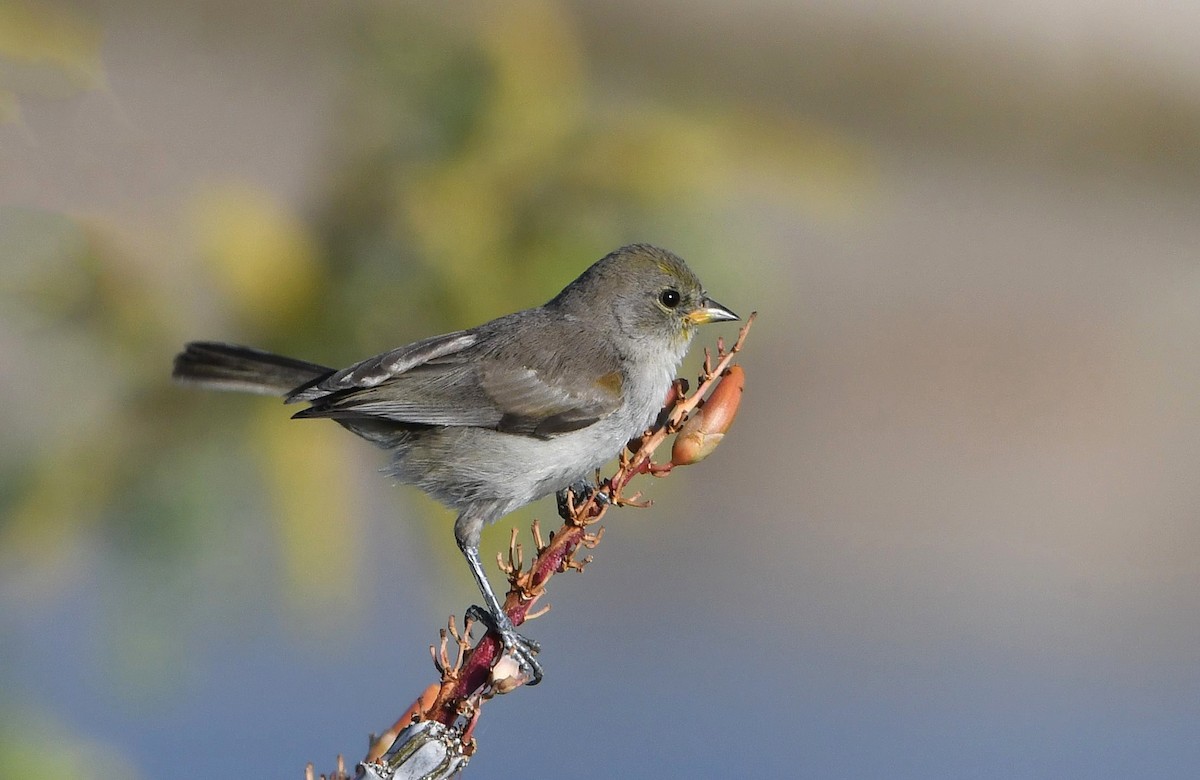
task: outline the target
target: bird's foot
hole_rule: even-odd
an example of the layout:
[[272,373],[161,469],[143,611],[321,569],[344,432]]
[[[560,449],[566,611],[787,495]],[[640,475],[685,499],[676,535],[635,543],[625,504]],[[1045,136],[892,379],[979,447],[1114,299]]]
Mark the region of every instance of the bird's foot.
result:
[[602,506],[610,502],[608,494],[586,479],[581,479],[560,490],[556,494],[556,500],[559,516],[564,520],[572,519],[571,506],[579,507],[594,495],[596,503]]
[[529,680],[526,684],[531,686],[539,683],[543,677],[543,671],[535,657],[540,651],[540,644],[518,633],[510,618],[504,612],[497,615],[478,605],[473,605],[466,611],[466,616],[483,624],[500,638],[505,654],[512,656],[519,664],[523,675]]

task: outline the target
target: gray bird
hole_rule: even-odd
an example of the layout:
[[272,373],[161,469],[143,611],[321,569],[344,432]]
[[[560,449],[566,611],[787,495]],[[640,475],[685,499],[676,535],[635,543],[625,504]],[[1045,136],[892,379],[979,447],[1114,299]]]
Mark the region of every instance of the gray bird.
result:
[[402,483],[411,483],[458,512],[454,533],[483,597],[485,608],[470,611],[494,630],[536,683],[541,679],[537,644],[519,635],[502,608],[482,568],[478,548],[482,529],[506,514],[541,497],[579,485],[653,423],[698,324],[739,319],[733,312],[709,298],[694,273],[674,253],[642,243],[620,248],[595,263],[545,305],[501,317],[474,328],[423,339],[338,370],[246,347],[214,342],[192,342],[174,360],[175,379],[209,388],[283,396],[287,403],[309,402],[295,418],[328,418],[392,453],[389,472]]

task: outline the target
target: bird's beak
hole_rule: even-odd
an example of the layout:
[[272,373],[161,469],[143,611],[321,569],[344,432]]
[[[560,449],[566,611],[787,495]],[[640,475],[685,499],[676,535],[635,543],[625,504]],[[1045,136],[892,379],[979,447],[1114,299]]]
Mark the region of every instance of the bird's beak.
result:
[[706,297],[702,300],[701,307],[687,315],[687,319],[694,324],[702,324],[716,322],[740,320],[738,316],[726,307]]

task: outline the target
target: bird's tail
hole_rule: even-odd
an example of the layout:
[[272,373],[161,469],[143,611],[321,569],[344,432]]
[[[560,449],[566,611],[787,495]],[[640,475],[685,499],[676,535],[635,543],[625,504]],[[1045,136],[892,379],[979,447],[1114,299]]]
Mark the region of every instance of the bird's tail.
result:
[[178,354],[174,361],[173,378],[181,382],[218,390],[231,390],[261,394],[281,396],[300,386],[335,372],[331,368],[247,347],[217,342],[193,342],[186,345],[184,351]]

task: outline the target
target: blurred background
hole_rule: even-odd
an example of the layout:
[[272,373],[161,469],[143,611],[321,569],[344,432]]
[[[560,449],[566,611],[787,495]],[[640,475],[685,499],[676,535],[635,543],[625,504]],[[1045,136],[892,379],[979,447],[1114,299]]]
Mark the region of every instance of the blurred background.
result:
[[[1176,0],[972,3],[803,0],[458,3],[185,0],[0,0],[0,735],[0,777],[201,777],[243,772],[299,778],[307,761],[328,772],[340,751],[353,763],[435,675],[426,651],[444,621],[477,598],[442,508],[379,475],[383,454],[333,425],[294,421],[271,399],[195,392],[169,383],[171,357],[186,339],[230,339],[334,365],[543,301],[606,251],[633,240],[661,243],[685,256],[716,298],[741,313],[762,312],[745,354],[748,393],[738,424],[712,459],[644,488],[656,507],[615,512],[588,573],[555,580],[551,613],[528,628],[543,643],[546,683],[489,705],[470,777],[1193,777],[1200,754],[1200,5]],[[553,519],[546,501],[490,529],[485,561],[532,518]]]

